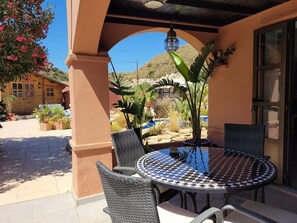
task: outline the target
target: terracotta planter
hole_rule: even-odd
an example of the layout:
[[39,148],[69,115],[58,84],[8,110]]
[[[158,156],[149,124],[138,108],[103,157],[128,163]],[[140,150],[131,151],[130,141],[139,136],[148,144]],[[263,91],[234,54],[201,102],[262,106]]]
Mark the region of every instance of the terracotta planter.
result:
[[54,124],[56,130],[64,130],[65,128],[63,121],[56,121]]
[[17,115],[14,113],[10,113],[7,115],[7,119],[11,121],[16,121],[17,119]]
[[48,131],[53,129],[53,126],[51,124],[47,123],[40,123],[40,130],[43,131]]
[[11,120],[13,121],[17,121],[18,119],[17,115],[13,114],[12,113]]

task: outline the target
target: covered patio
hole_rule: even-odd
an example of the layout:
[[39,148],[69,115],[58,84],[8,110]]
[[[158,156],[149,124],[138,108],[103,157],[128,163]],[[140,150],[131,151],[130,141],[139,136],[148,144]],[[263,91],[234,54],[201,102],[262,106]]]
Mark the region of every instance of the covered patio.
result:
[[[70,92],[72,114],[72,138],[73,192],[78,200],[89,199],[103,192],[95,165],[96,160],[100,160],[110,168],[115,165],[112,153],[109,121],[108,76],[109,50],[120,41],[131,35],[143,32],[167,32],[171,24],[179,37],[191,44],[198,51],[205,44],[211,41],[216,41],[217,50],[233,45],[237,48],[235,54],[230,60],[229,64],[219,67],[215,72],[215,77],[211,79],[209,86],[209,118],[208,135],[209,139],[223,146],[223,127],[225,122],[266,124],[270,121],[277,121],[276,126],[272,131],[277,131],[278,137],[272,137],[269,130],[265,146],[265,155],[269,155],[278,169],[277,183],[290,185],[295,180],[289,181],[285,174],[293,169],[288,158],[289,153],[296,154],[296,149],[290,150],[288,146],[291,139],[285,137],[289,128],[287,124],[289,114],[285,113],[287,89],[284,80],[295,72],[286,73],[288,63],[284,60],[286,51],[279,51],[282,58],[272,69],[280,67],[282,78],[277,82],[278,100],[273,104],[279,108],[276,114],[262,111],[258,101],[266,99],[258,95],[258,89],[262,79],[257,76],[265,66],[257,66],[257,56],[258,48],[256,44],[260,28],[270,27],[276,24],[283,24],[286,28],[297,17],[297,1],[291,1],[198,1],[188,1],[168,0],[160,9],[150,9],[145,7],[142,0],[127,0],[79,1],[67,0],[68,26],[68,40],[69,54],[66,62],[69,66]],[[261,110],[267,119],[259,118]],[[287,48],[283,44],[282,49]],[[288,29],[284,28],[283,33]]]

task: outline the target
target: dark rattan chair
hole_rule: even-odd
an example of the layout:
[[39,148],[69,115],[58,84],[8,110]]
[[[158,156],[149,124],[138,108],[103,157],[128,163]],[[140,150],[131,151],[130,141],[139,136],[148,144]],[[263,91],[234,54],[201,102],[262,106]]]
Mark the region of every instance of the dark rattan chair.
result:
[[225,123],[224,130],[224,144],[225,148],[236,150],[253,154],[260,157],[264,157],[264,153],[265,133],[265,126],[263,125],[238,124],[235,124]]
[[[145,223],[165,223],[184,223],[188,222],[193,223],[212,223],[214,222],[219,223],[224,222],[223,216],[223,212],[217,208],[210,208],[198,215],[176,206],[172,205],[167,202],[157,205],[153,185],[149,179],[139,178],[116,173],[110,170],[99,161],[96,164],[100,176],[108,207],[109,208],[104,211],[109,214],[113,223]],[[241,207],[228,205],[222,208],[225,211],[230,210],[241,214],[236,217],[232,216],[232,222],[241,222],[236,220],[239,216],[247,216],[253,219],[257,222],[275,223],[276,222],[251,210]],[[215,221],[211,220],[215,217]]]
[[110,216],[113,223],[123,223],[127,222],[140,223],[149,223],[168,222],[172,223],[177,222],[204,222],[202,221],[214,215],[216,216],[216,222],[223,222],[223,212],[216,208],[211,208],[201,214],[197,218],[197,215],[184,209],[172,205],[166,202],[157,206],[152,183],[149,179],[134,177],[116,173],[111,171],[99,161],[96,164],[100,177],[108,206],[108,210],[106,210]]
[[[112,139],[115,153],[117,162],[118,165],[113,168],[114,171],[127,175],[137,176],[135,168],[135,164],[139,158],[145,154],[143,146],[138,137],[136,133],[133,129],[129,129],[124,131],[112,133]],[[171,198],[176,195],[178,191],[170,189],[163,187],[158,186],[155,188],[159,193],[158,200],[165,201]]]
[[[263,125],[241,124],[237,124],[225,123],[224,128],[224,146],[225,148],[244,152],[249,153],[269,160],[269,156],[264,156],[265,130],[265,126]],[[257,200],[258,194],[257,188],[252,195],[254,200]],[[262,187],[262,191],[260,200],[264,203],[264,187]],[[241,196],[248,198],[250,197],[250,193],[241,193]]]
[[137,135],[133,129],[129,129],[124,131],[112,133],[112,140],[117,162],[117,166],[114,167],[114,171],[116,171],[126,175],[132,175],[136,173],[135,166],[136,161],[142,156],[145,154],[144,148]]

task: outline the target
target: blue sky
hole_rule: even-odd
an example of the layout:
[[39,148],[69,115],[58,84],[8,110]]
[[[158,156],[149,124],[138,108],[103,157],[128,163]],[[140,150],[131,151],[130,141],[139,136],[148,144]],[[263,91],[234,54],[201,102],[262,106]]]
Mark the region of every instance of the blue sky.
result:
[[[126,38],[113,47],[109,52],[116,70],[118,72],[130,72],[136,70],[136,61],[138,61],[139,68],[155,56],[165,52],[164,45],[164,40],[166,37],[166,33],[144,33]],[[47,37],[42,43],[47,47],[49,56],[49,61],[53,63],[55,67],[67,72],[68,67],[64,64],[68,53],[67,32],[66,4],[66,0],[45,0],[44,6],[51,5],[55,14],[55,18],[53,22],[50,26]],[[186,42],[180,39],[180,45],[184,45]]]

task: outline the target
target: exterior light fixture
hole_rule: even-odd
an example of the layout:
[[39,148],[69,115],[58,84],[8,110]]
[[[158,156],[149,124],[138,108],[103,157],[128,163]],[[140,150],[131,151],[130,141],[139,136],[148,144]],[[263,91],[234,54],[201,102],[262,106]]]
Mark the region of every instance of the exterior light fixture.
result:
[[38,89],[41,89],[42,86],[40,82],[38,84]]
[[177,37],[176,38],[176,33],[173,29],[172,24],[170,28],[170,29],[167,33],[167,37],[164,42],[165,48],[167,52],[171,52],[176,51],[179,47],[179,41]]
[[163,6],[167,0],[145,0],[144,3],[144,5],[148,8],[155,9],[159,8]]

